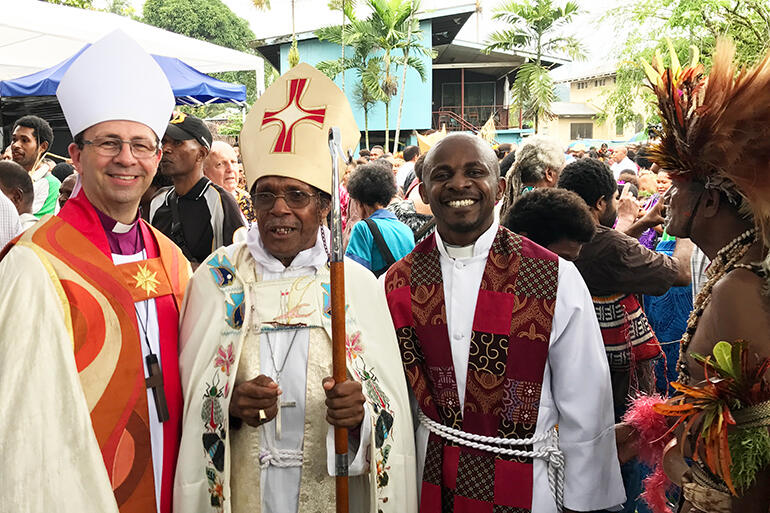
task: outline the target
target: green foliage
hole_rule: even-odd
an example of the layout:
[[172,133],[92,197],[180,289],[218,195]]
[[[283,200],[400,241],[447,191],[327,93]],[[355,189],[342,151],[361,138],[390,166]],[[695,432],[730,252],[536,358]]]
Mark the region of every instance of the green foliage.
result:
[[649,62],[656,49],[664,50],[664,38],[670,38],[682,63],[689,60],[689,49],[692,44],[700,50],[701,60],[708,69],[717,38],[723,36],[733,39],[737,46],[736,59],[743,64],[751,64],[757,61],[764,53],[770,40],[770,6],[764,0],[638,0],[608,12],[604,19],[605,24],[611,22],[625,37],[619,48],[620,63],[616,77],[616,88],[607,98],[603,119],[613,114],[616,119],[628,122],[635,116],[631,108],[634,98],[642,96],[645,101],[645,118],[648,123],[658,122],[657,110],[653,104],[653,96],[650,90],[644,86],[644,75],[639,65],[642,58]]
[[[191,37],[248,53],[255,53],[247,44],[256,37],[248,26],[247,22],[233,13],[221,0],[146,0],[143,9],[143,21],[148,24]],[[221,80],[243,84],[247,86],[247,102],[252,103],[256,98],[256,83],[253,71],[220,72],[211,75]]]
[[[432,50],[421,43],[422,35],[418,21],[414,15],[419,7],[419,2],[415,0],[366,0],[373,12],[366,20],[355,17],[350,0],[344,4],[344,14],[347,22],[345,26],[325,27],[314,32],[318,38],[349,48],[344,57],[319,63],[316,67],[333,79],[345,70],[354,70],[358,80],[353,96],[354,101],[364,110],[365,121],[368,125],[368,111],[375,102],[383,102],[388,113],[391,99],[401,90],[403,95],[404,86],[400,87],[393,72],[403,65],[416,71],[424,82],[427,78],[427,70],[417,55],[433,56]],[[386,146],[389,137],[386,113]]]
[[122,16],[129,17],[133,19],[139,19],[136,12],[134,8],[131,4],[130,0],[110,0],[107,5],[106,9],[108,12]]
[[290,49],[288,53],[288,63],[290,68],[292,68],[298,64],[300,60],[300,57],[296,38],[293,38],[292,43]]
[[770,465],[770,436],[766,427],[761,427],[737,429],[727,434],[732,463],[730,469],[731,477],[737,489],[745,491],[753,485],[756,480],[756,473]]
[[542,56],[548,53],[566,54],[574,59],[581,59],[585,53],[582,43],[574,37],[565,33],[569,25],[580,11],[578,4],[570,1],[560,7],[554,4],[553,0],[506,0],[493,10],[493,19],[506,23],[508,27],[491,34],[487,42],[486,51],[499,50],[531,49],[535,54],[534,62],[528,62],[521,66],[512,85],[514,107],[523,109],[525,117],[533,120],[537,132],[540,117],[552,117],[550,106],[556,98],[553,89],[553,82],[548,73],[548,69],[542,66]]
[[93,0],[43,0],[48,3],[86,9],[93,9]]
[[506,0],[493,10],[493,19],[507,23],[509,28],[491,33],[487,50],[498,49],[513,50],[524,47],[532,49],[536,54],[536,64],[541,65],[541,58],[544,53],[557,53],[566,54],[575,59],[581,58],[585,53],[582,43],[573,36],[565,35],[564,31],[580,11],[578,4],[574,2],[568,2],[562,7],[555,6],[553,0]]
[[280,75],[280,74],[265,58],[264,63],[264,80],[265,88],[269,87]]
[[263,10],[269,10],[270,8],[270,1],[268,0],[252,0],[253,5],[258,9]]
[[547,69],[534,63],[529,62],[523,64],[517,72],[517,77],[512,86],[512,104],[522,108],[524,117],[528,119],[549,119],[554,116],[549,107],[556,99],[553,81]]
[[238,137],[243,127],[243,117],[242,113],[238,112],[232,114],[228,119],[226,124],[219,128],[219,135],[233,136]]

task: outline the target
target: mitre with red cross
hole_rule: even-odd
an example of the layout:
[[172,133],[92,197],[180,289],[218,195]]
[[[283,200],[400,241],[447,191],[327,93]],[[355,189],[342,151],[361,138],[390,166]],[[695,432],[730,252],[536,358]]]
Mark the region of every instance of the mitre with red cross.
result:
[[[346,96],[327,76],[306,63],[300,63],[275,81],[255,103],[246,118],[240,139],[240,148],[249,189],[262,176],[283,176],[300,180],[331,194],[331,158],[328,145],[328,132],[331,127],[340,127],[343,151],[355,152],[360,138],[360,133]],[[344,170],[344,161],[339,164]]]

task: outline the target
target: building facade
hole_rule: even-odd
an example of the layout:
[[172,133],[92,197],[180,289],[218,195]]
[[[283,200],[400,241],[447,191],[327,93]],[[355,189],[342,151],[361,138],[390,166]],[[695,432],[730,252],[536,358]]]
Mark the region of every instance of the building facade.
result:
[[616,74],[614,69],[604,69],[589,75],[578,76],[557,82],[567,93],[566,101],[553,102],[552,109],[557,118],[542,122],[541,132],[565,142],[572,142],[583,139],[620,142],[629,140],[644,129],[643,106],[640,99],[635,102],[631,110],[637,113],[635,122],[623,124],[618,122],[610,115],[602,119],[608,97],[616,88]]
[[[522,129],[519,117],[515,114],[511,115],[508,103],[509,87],[519,66],[532,56],[524,50],[484,52],[484,44],[457,40],[456,36],[465,23],[477,10],[474,2],[464,5],[430,10],[418,15],[423,45],[433,49],[435,57],[419,56],[427,73],[424,83],[414,69],[407,70],[404,102],[401,117],[399,150],[415,141],[414,133],[446,127],[447,131],[461,131],[477,133],[491,117],[495,122],[497,142],[518,142],[523,134],[532,130]],[[363,108],[357,104],[353,95],[358,79],[353,69],[345,72],[344,90],[350,101],[358,125],[362,132],[368,127],[370,145],[384,143],[386,126],[390,133],[390,141],[394,138],[399,108],[400,91],[391,99],[387,124],[384,104],[379,103],[370,108],[365,120]],[[341,46],[325,41],[320,41],[313,32],[297,34],[300,60],[312,65],[339,58],[341,54]],[[255,47],[281,74],[289,69],[288,56],[291,45],[291,34],[255,43]],[[393,67],[392,73],[400,88],[402,69]],[[547,57],[547,64],[557,66],[568,61],[562,59]],[[339,74],[334,82],[343,89],[342,78]]]

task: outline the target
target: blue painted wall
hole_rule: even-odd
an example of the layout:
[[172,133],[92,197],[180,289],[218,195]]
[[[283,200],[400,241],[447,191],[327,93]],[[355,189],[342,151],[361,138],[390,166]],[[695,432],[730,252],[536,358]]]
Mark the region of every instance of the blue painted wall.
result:
[[[423,130],[431,128],[432,90],[432,60],[425,56],[420,56],[426,71],[426,81],[422,82],[418,73],[412,69],[407,70],[406,83],[401,125],[401,130]],[[315,65],[321,61],[338,59],[341,55],[341,46],[316,39],[298,41],[300,61]],[[345,72],[345,90],[360,130],[364,131],[364,112],[351,100],[357,78],[353,69]],[[385,104],[379,103],[369,110],[368,131],[385,131]],[[400,90],[391,100],[389,116],[389,130],[395,131],[400,94]],[[432,37],[430,21],[422,21],[420,25],[423,35],[422,44],[430,48]],[[281,73],[288,71],[288,55],[290,44],[281,45]],[[394,73],[400,88],[403,69],[393,66],[391,73]],[[338,86],[342,86],[341,74],[334,80]]]
[[[500,144],[507,143],[520,144],[524,136],[528,136],[534,133],[534,129],[506,129],[504,130],[498,130],[496,133],[495,140]],[[407,145],[418,145],[417,137],[410,135],[407,140]],[[473,134],[473,132],[465,131],[460,131],[459,133],[462,133]],[[459,132],[449,132],[450,133],[458,133]]]

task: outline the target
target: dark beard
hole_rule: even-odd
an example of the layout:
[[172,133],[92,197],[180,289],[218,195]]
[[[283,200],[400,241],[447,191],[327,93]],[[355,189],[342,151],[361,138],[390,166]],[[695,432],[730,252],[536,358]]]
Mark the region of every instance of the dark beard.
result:
[[610,228],[613,228],[617,219],[617,209],[608,210],[608,208],[602,215],[599,219],[599,223],[603,226]]

